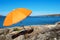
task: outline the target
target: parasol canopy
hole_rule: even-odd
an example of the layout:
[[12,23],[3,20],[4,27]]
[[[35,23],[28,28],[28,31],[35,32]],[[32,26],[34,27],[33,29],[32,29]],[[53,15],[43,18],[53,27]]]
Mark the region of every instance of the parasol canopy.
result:
[[24,8],[18,8],[14,10],[9,13],[6,17],[4,21],[3,26],[12,26],[10,25],[15,24],[23,20],[28,16],[30,15],[32,11]]

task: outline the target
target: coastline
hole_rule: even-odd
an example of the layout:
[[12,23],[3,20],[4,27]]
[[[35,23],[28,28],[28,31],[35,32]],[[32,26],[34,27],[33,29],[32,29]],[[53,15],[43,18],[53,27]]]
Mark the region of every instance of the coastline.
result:
[[[56,30],[56,27],[57,29],[60,29],[60,24],[58,25],[58,24],[54,24],[54,25],[53,24],[51,25],[49,24],[49,25],[31,25],[31,26],[24,26],[25,29],[23,29],[23,27],[13,27],[13,28],[5,28],[5,29],[0,29],[0,40],[2,39],[2,40],[7,40],[8,39],[8,40],[23,40],[24,39],[24,35],[21,35],[15,38],[15,39],[10,38],[14,35],[18,34],[20,32],[24,30],[28,30],[32,28],[35,30],[32,33],[29,34],[25,34],[30,37],[27,37],[27,40],[30,38],[30,40],[32,39],[33,40],[35,39],[36,36],[38,36],[37,34],[39,34],[39,37],[41,37],[41,38],[38,38],[39,40],[43,40],[47,38],[44,38],[44,36],[47,36],[48,35],[48,36],[50,36],[50,33],[49,32],[51,32],[51,33],[55,31],[53,31],[51,32],[51,30]],[[8,36],[7,38],[6,36]],[[46,35],[47,32],[47,35]],[[55,33],[54,34],[56,35]],[[6,35],[4,36],[4,35]],[[31,38],[31,37],[33,37]],[[58,31],[57,31],[58,32]],[[3,36],[2,35],[3,35]],[[52,36],[52,35],[51,35]],[[3,38],[3,39],[2,38]],[[5,38],[5,39],[4,39]],[[8,38],[9,38],[9,39]],[[36,38],[37,39],[37,38]],[[54,39],[54,38],[53,38]],[[57,39],[57,38],[56,38]],[[60,40],[60,39],[59,40]]]

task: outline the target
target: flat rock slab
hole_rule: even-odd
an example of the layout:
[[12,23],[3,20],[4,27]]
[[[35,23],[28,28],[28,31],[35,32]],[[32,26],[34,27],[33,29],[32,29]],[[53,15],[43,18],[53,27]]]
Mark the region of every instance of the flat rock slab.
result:
[[[13,31],[9,33],[10,32],[6,30],[5,32],[3,31],[1,32],[3,32],[0,36],[0,40],[56,40],[60,40],[60,26],[52,25],[43,25],[43,27],[41,26],[37,26],[25,27],[26,30],[31,29],[31,27],[35,30],[33,32],[29,34],[21,35],[13,39],[12,38],[12,36],[16,34],[17,32],[17,35],[19,31],[15,31],[11,30]],[[12,27],[12,29],[13,29],[13,28]],[[20,29],[21,29],[21,28],[20,27]],[[9,28],[9,30],[10,30],[10,29]],[[6,32],[8,33],[5,33]]]

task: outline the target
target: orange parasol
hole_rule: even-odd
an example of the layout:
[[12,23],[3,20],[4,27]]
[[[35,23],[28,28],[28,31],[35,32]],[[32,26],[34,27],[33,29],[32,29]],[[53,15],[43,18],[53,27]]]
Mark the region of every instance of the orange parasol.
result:
[[4,21],[3,27],[4,26],[12,26],[10,25],[15,24],[21,21],[31,14],[32,11],[24,8],[18,8],[14,10],[9,13],[6,17]]

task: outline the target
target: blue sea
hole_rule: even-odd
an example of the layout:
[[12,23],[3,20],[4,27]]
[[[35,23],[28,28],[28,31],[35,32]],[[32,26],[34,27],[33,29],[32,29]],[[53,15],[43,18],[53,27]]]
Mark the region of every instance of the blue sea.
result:
[[[51,24],[55,24],[56,22],[60,22],[60,16],[30,16],[20,22],[12,25],[10,27],[22,26],[23,24],[24,26],[31,25],[38,25]],[[7,28],[3,26],[3,21],[4,23],[5,16],[1,16],[0,19],[0,28]]]

